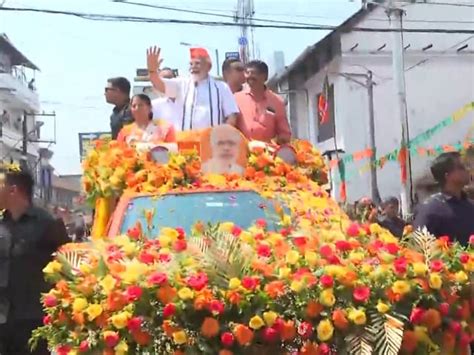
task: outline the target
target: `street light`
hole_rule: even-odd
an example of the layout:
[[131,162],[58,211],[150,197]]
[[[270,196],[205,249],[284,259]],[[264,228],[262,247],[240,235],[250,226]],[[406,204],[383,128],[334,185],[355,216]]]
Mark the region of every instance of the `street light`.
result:
[[[220,69],[219,56],[219,52],[217,48],[206,47],[215,51],[216,64],[216,68],[217,76],[220,76]],[[203,46],[196,45],[186,42],[180,42],[180,45],[188,47],[201,47]]]

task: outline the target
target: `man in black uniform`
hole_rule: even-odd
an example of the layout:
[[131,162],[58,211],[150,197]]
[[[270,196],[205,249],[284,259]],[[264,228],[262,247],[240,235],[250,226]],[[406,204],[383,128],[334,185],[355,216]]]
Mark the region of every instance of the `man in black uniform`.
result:
[[106,102],[114,105],[114,108],[110,117],[110,124],[112,136],[112,139],[116,139],[122,127],[125,125],[133,122],[130,109],[130,94],[131,86],[129,81],[126,78],[120,77],[108,79],[105,89],[105,94]]
[[467,169],[461,159],[461,155],[457,152],[444,153],[437,157],[432,164],[431,171],[434,178],[439,184],[441,188],[441,192],[433,195],[424,202],[419,208],[415,216],[414,227],[417,228],[426,226],[429,232],[437,236],[449,236],[453,240],[457,241],[464,246],[468,245],[470,236],[474,234],[474,203],[468,198],[463,190],[465,186],[469,184],[470,177]]
[[[40,298],[42,292],[47,292],[49,288],[44,279],[42,270],[51,259],[51,255],[63,244],[67,243],[68,239],[65,227],[61,220],[54,219],[48,212],[32,205],[33,185],[33,179],[28,172],[17,169],[6,169],[0,173],[0,209],[5,209],[0,224],[0,354],[30,354],[28,347],[28,341],[33,330],[42,324],[43,313]],[[49,354],[45,344],[41,344],[33,354]]]

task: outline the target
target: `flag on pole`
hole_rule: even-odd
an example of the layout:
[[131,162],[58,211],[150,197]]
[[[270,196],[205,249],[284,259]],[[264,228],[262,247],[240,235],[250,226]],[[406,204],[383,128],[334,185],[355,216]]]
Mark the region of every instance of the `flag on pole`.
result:
[[324,124],[328,122],[329,120],[329,106],[328,102],[329,86],[328,76],[326,75],[323,85],[323,88],[321,93],[318,98],[318,115],[320,120],[320,124]]

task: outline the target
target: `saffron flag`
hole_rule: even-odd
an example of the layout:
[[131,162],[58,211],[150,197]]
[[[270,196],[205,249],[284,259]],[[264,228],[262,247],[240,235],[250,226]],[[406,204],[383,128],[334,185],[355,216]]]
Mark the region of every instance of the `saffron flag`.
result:
[[328,122],[329,120],[329,103],[328,105],[329,83],[328,78],[326,75],[324,82],[322,91],[318,98],[318,115],[320,120],[320,124],[324,124]]

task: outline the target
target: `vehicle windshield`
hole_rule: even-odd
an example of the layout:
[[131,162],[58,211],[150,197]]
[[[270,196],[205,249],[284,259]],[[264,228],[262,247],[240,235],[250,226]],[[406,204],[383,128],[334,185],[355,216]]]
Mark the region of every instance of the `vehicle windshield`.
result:
[[158,197],[154,196],[139,197],[132,199],[125,214],[120,233],[126,233],[128,229],[132,228],[139,219],[145,231],[147,225],[146,216],[147,211],[154,210],[151,229],[144,232],[149,237],[156,237],[162,227],[183,227],[188,234],[197,222],[209,223],[232,222],[242,228],[247,228],[254,224],[257,219],[264,218],[269,222],[269,229],[276,229],[276,212],[274,202],[264,198],[252,191],[232,191],[228,192],[212,192],[177,194],[170,194]]

